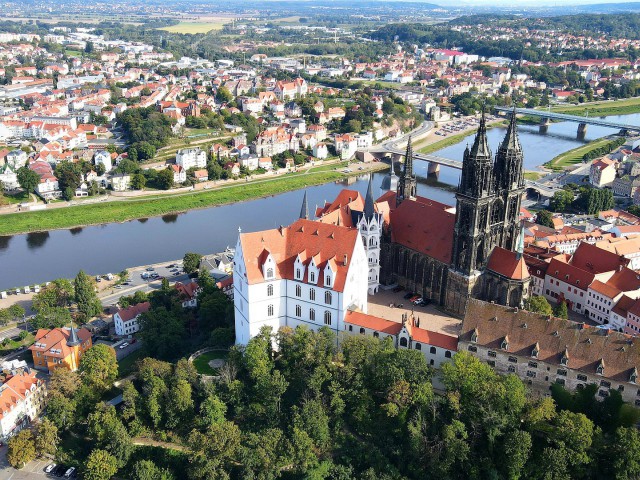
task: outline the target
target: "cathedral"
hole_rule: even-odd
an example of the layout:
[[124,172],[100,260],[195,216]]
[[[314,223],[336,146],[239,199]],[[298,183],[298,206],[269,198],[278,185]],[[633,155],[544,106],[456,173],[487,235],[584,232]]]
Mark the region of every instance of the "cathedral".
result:
[[521,304],[528,291],[529,275],[522,254],[522,238],[519,218],[521,199],[524,192],[523,153],[518,137],[515,114],[511,119],[507,132],[494,157],[488,144],[485,117],[483,113],[473,145],[465,150],[460,181],[456,194],[456,208],[417,195],[417,180],[413,170],[413,152],[410,138],[408,143],[403,170],[399,179],[385,179],[384,185],[397,183],[397,188],[382,195],[375,203],[375,209],[383,219],[380,252],[380,285],[397,284],[443,306],[453,314],[463,314],[468,299],[472,297],[516,307]]

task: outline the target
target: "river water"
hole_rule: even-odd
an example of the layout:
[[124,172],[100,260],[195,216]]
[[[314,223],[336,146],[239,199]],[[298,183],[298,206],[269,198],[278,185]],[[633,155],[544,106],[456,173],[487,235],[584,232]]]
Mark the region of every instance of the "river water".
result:
[[[298,218],[303,195],[303,191],[292,191],[270,197],[228,205],[192,211],[182,214],[74,229],[0,237],[0,290],[43,282],[62,277],[73,277],[81,268],[91,274],[116,273],[127,267],[157,263],[181,258],[188,251],[206,254],[224,250],[228,246],[235,246],[239,228],[246,232],[286,225]],[[594,139],[617,132],[611,129],[589,125],[585,139],[577,139],[577,124],[563,122],[550,125],[547,134],[540,133],[538,127],[525,125],[518,127],[525,157],[525,168],[533,169],[561,153]],[[331,201],[348,184],[340,182],[311,187],[307,189],[310,210],[316,205],[323,205],[325,200]],[[453,192],[419,182],[418,194],[446,203],[454,204]],[[441,156],[461,160],[465,145],[473,143],[473,134],[461,142],[436,153]],[[488,130],[488,139],[494,154],[505,133],[503,126]],[[459,171],[442,167],[439,180],[450,185],[458,185]],[[348,187],[365,194],[369,175],[352,180]],[[640,124],[640,114],[610,117],[633,124]],[[418,177],[426,177],[427,162],[415,161],[415,166]],[[379,189],[384,173],[375,173],[372,178],[376,193],[382,193]]]

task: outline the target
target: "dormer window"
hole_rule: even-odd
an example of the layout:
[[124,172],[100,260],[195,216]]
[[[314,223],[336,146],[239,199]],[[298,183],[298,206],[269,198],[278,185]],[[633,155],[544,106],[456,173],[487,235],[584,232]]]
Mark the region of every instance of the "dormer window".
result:
[[604,375],[604,362],[601,358],[596,368],[596,373],[599,375]]
[[539,344],[537,343],[533,347],[531,355],[533,358],[538,358],[540,350]]
[[311,283],[315,283],[316,279],[315,278],[315,272],[311,271],[309,273],[309,280]]
[[273,279],[274,277],[274,270],[272,268],[268,268],[266,271],[266,279]]
[[478,340],[478,330],[476,329],[475,328],[471,335],[471,342],[476,343]]
[[630,375],[629,380],[630,383],[636,383],[637,378],[638,374],[637,369],[636,370],[635,366]]
[[569,358],[567,349],[566,348],[560,360],[561,365],[565,366],[569,366],[568,365]]
[[509,346],[509,343],[508,336],[505,336],[501,344],[501,349],[506,350],[504,351],[508,350]]
[[302,278],[302,270],[300,268],[296,268],[296,272],[295,276],[296,280],[301,280]]
[[325,285],[326,287],[330,287],[331,285],[331,275],[326,275],[325,280]]

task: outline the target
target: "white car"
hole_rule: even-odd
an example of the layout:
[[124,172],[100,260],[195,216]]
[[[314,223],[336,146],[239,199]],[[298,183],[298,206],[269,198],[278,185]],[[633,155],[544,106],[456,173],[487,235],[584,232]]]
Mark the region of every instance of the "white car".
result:
[[57,466],[58,465],[54,463],[46,466],[44,470],[45,473],[51,473]]
[[126,342],[122,344],[119,347],[119,349],[123,349],[127,347],[129,344]]
[[65,472],[64,477],[67,478],[71,478],[73,475],[74,477],[75,469],[76,471],[75,467],[71,467]]

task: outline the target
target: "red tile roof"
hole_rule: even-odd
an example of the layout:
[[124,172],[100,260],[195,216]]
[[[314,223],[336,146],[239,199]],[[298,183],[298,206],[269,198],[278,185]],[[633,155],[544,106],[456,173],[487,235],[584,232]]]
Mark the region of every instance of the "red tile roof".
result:
[[491,253],[487,266],[488,269],[505,277],[516,280],[522,280],[529,277],[529,272],[523,256],[515,252],[510,251],[498,246],[496,246]]
[[120,309],[117,313],[123,321],[128,321],[136,317],[140,314],[148,311],[150,307],[150,302],[143,302],[138,304],[130,306],[124,309]]
[[[50,356],[58,358],[65,358],[71,354],[71,348],[67,346],[67,342],[70,336],[70,330],[66,328],[56,328],[51,330],[39,329],[36,334],[34,344],[29,347],[29,350],[42,352],[46,356]],[[82,343],[91,338],[91,334],[86,328],[81,328],[76,331],[79,339]]]
[[605,251],[595,245],[583,242],[581,242],[570,260],[571,264],[588,272],[599,273],[618,270],[622,266],[626,266],[630,260],[610,252]]
[[552,258],[546,273],[550,276],[585,291],[594,280],[595,274],[584,270],[564,262],[560,260],[561,257]]
[[402,328],[402,324],[400,323],[380,318],[375,316],[353,311],[348,311],[344,319],[345,324],[349,323],[357,326],[366,328],[383,333],[391,335],[397,335]]

